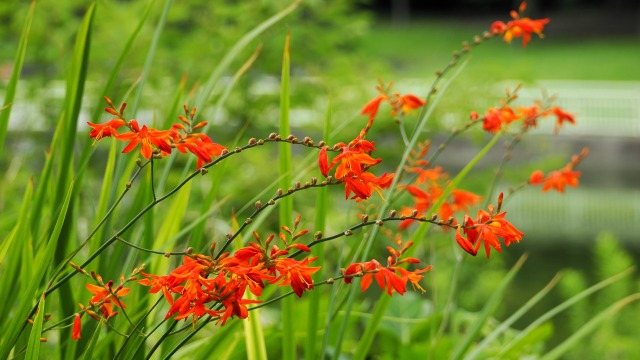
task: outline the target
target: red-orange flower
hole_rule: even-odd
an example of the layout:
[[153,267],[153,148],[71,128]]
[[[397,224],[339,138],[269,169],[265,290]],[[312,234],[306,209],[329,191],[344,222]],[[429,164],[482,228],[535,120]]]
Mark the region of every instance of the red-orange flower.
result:
[[81,337],[81,318],[80,314],[76,313],[75,316],[73,324],[72,333],[72,339],[76,341],[78,341]]
[[427,102],[412,94],[401,95],[397,94],[394,94],[396,101],[392,103],[393,108],[392,115],[396,115],[400,110],[404,114],[408,114],[411,110],[417,109],[425,105]]
[[526,2],[520,4],[519,12],[511,11],[512,20],[505,24],[503,21],[497,21],[492,24],[490,29],[493,34],[503,35],[503,39],[509,44],[514,37],[522,37],[523,41],[522,42],[523,47],[526,47],[527,43],[530,41],[532,32],[536,34],[541,38],[543,37],[542,31],[543,31],[545,25],[549,22],[548,18],[533,20],[527,17],[523,18],[520,17],[521,13],[526,9]]
[[406,286],[407,282],[411,282],[414,288],[424,292],[424,290],[418,283],[424,276],[420,274],[430,270],[431,266],[421,269],[410,271],[404,268],[397,266],[404,263],[415,264],[421,261],[412,257],[400,258],[414,243],[410,241],[403,245],[398,239],[399,249],[387,248],[391,255],[387,259],[387,267],[383,266],[375,259],[362,263],[355,263],[348,266],[343,272],[344,282],[350,285],[355,277],[362,277],[361,284],[362,291],[366,291],[375,280],[379,287],[390,295],[395,291],[401,295],[406,292]]
[[110,281],[103,286],[99,286],[91,284],[86,284],[86,288],[94,295],[88,302],[92,305],[97,305],[102,313],[103,317],[108,319],[118,314],[118,312],[113,310],[113,305],[121,308],[125,308],[125,304],[121,302],[120,298],[128,294],[130,289],[120,286],[113,290],[113,282]]
[[304,291],[313,289],[313,279],[310,277],[322,267],[319,266],[315,267],[307,266],[318,258],[317,257],[307,258],[300,261],[290,258],[282,258],[276,259],[273,263],[273,267],[268,270],[273,275],[273,279],[269,281],[270,284],[274,284],[280,282],[278,286],[290,286],[297,296],[301,297]]
[[[476,255],[482,242],[488,259],[490,255],[490,249],[493,247],[496,251],[501,252],[501,246],[499,236],[503,239],[505,246],[509,246],[512,242],[519,242],[524,234],[517,229],[509,222],[505,218],[506,212],[494,214],[494,210],[491,204],[488,212],[484,210],[479,210],[478,215],[475,221],[466,214],[462,225],[458,226],[458,230],[456,234],[456,242],[467,252],[474,256]],[[502,200],[502,192],[498,201],[498,211],[499,213]],[[462,236],[461,231],[462,228],[466,237]]]
[[530,176],[529,183],[533,185],[543,184],[542,190],[545,191],[552,189],[562,193],[566,186],[575,187],[579,186],[579,177],[581,176],[581,172],[573,170],[588,154],[588,148],[585,147],[579,155],[573,155],[571,161],[559,170],[553,171],[546,175],[540,170],[534,171]]
[[95,138],[96,141],[99,141],[101,138],[114,136],[118,137],[117,129],[125,125],[126,125],[125,121],[116,118],[102,124],[96,124],[89,122],[86,123],[93,128],[89,135],[91,138]]
[[515,120],[518,119],[518,115],[514,112],[512,108],[508,106],[504,106],[501,108],[492,108],[488,110],[484,117],[483,122],[483,129],[492,133],[494,133],[502,129],[503,126],[509,124]]
[[556,134],[559,130],[559,129],[563,124],[566,121],[572,124],[575,124],[575,119],[573,114],[568,112],[566,112],[559,107],[558,106],[554,106],[550,111],[557,117],[557,122],[555,128],[555,130]]
[[118,140],[123,140],[130,141],[128,145],[123,149],[122,153],[128,153],[141,144],[141,153],[144,158],[148,159],[152,156],[153,150],[152,145],[156,147],[165,153],[171,153],[171,147],[168,140],[171,132],[167,130],[162,131],[154,129],[148,129],[145,124],[141,129],[136,120],[131,120],[129,123],[132,131],[118,135]]
[[554,189],[559,192],[564,192],[565,186],[576,187],[579,185],[579,178],[582,172],[578,171],[573,171],[566,167],[562,169],[557,171],[553,171],[546,176],[542,179],[538,180],[538,183],[543,183],[542,191],[547,191],[551,189]]

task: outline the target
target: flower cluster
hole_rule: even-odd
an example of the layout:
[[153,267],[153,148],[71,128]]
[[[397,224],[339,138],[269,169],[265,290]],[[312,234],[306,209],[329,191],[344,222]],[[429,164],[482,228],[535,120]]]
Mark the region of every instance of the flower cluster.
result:
[[520,17],[526,8],[526,2],[522,2],[519,8],[519,11],[512,10],[510,14],[513,19],[505,24],[503,21],[496,21],[490,26],[491,33],[498,35],[502,35],[504,40],[509,43],[515,37],[522,37],[522,44],[524,48],[531,39],[531,34],[535,32],[541,39],[543,36],[542,32],[545,25],[549,22],[548,18],[533,20],[526,17]]
[[552,171],[546,175],[541,170],[537,170],[532,173],[529,179],[529,184],[536,185],[542,184],[542,191],[547,191],[551,189],[554,189],[559,192],[564,192],[564,186],[577,187],[579,183],[579,179],[581,172],[573,170],[588,154],[588,148],[584,148],[579,155],[573,155],[571,160],[569,163],[559,170]]
[[[288,257],[292,249],[308,252],[310,247],[294,241],[308,232],[304,229],[295,233],[284,226],[283,231],[290,233],[291,239],[288,243],[284,234],[279,235],[285,245],[283,249],[271,244],[275,236],[271,234],[264,242],[256,231],[253,234],[257,242],[252,242],[232,254],[225,252],[217,258],[201,254],[195,254],[184,257],[183,264],[174,269],[169,275],[161,276],[144,273],[145,278],[138,281],[141,285],[150,287],[149,293],[162,292],[170,307],[165,317],[166,320],[175,314],[174,320],[181,320],[191,316],[194,324],[204,315],[209,315],[213,318],[217,318],[220,325],[224,325],[228,319],[234,316],[243,319],[248,317],[248,304],[258,303],[262,301],[246,298],[246,290],[256,296],[260,296],[266,283],[290,287],[300,298],[306,290],[314,289],[311,275],[321,268],[308,265],[317,259],[313,257],[298,260]],[[296,227],[299,221],[299,216],[295,223]],[[174,300],[174,294],[179,296]]]
[[[109,98],[105,97],[105,100],[109,106],[105,108],[106,112],[116,117],[102,124],[87,123],[92,129],[89,136],[97,141],[105,137],[113,137],[121,141],[129,141],[122,153],[128,153],[140,145],[140,153],[144,158],[149,159],[153,156],[159,157],[169,155],[174,147],[181,153],[192,152],[197,158],[197,169],[201,168],[206,163],[211,162],[213,157],[221,155],[227,148],[212,141],[210,137],[202,133],[195,133],[194,130],[204,127],[207,122],[192,123],[196,113],[196,108],[189,110],[185,104],[184,109],[185,115],[179,115],[180,123],[173,124],[170,130],[160,130],[149,128],[144,124],[141,128],[136,119],[126,120],[123,114],[126,107],[126,102],[117,109]],[[117,131],[124,127],[128,128],[128,132],[121,133]]]
[[401,258],[413,244],[412,240],[403,245],[401,241],[397,241],[398,249],[387,246],[390,255],[387,259],[387,265],[383,266],[381,263],[374,259],[366,262],[358,263],[353,263],[343,270],[344,282],[350,285],[355,277],[362,277],[361,284],[362,291],[366,291],[372,283],[374,279],[380,288],[390,296],[394,291],[401,295],[405,294],[407,282],[410,282],[414,288],[424,292],[426,291],[419,285],[419,281],[425,276],[419,275],[430,270],[431,266],[411,271],[399,266],[402,264],[415,264],[420,263],[419,259],[412,257]]
[[[474,220],[466,214],[462,225],[459,225],[456,235],[456,241],[465,251],[474,256],[476,255],[483,242],[487,258],[489,258],[491,246],[500,253],[501,247],[499,236],[503,239],[505,246],[509,246],[512,242],[519,242],[524,234],[517,229],[509,222],[505,218],[506,212],[500,212],[504,193],[500,193],[498,200],[498,206],[495,212],[493,205],[489,205],[488,211],[483,210],[479,210],[476,220]],[[463,231],[465,236],[461,235],[461,230]]]

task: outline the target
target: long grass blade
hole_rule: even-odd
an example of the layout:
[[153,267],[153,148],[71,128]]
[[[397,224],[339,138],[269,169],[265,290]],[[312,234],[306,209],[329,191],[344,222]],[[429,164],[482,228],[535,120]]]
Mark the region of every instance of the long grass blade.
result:
[[500,335],[512,325],[516,321],[520,318],[543,298],[553,289],[560,279],[560,274],[557,274],[547,285],[524,304],[512,315],[502,323],[495,329],[469,353],[465,356],[465,360],[469,360],[477,358],[481,353],[489,345]]
[[595,316],[588,322],[575,332],[568,338],[542,357],[541,360],[554,360],[560,358],[569,350],[573,347],[579,344],[579,342],[593,331],[597,329],[601,324],[611,320],[614,315],[626,306],[635,301],[640,300],[640,293],[636,293],[618,301],[607,308]]
[[602,281],[588,288],[565,301],[561,304],[555,307],[538,318],[525,328],[518,335],[502,348],[498,355],[498,357],[504,356],[529,334],[536,328],[556,315],[570,307],[577,302],[589,296],[599,290],[612,284],[633,272],[635,268],[631,268]]
[[[288,136],[290,132],[289,112],[290,106],[289,84],[290,80],[290,34],[287,34],[283,55],[281,85],[280,110],[280,132],[281,136]],[[282,334],[283,332],[282,341],[283,351],[282,358],[285,360],[292,360],[296,358],[293,306],[293,297],[286,297],[281,302]],[[280,189],[287,190],[291,185],[291,176],[292,162],[291,147],[285,143],[280,143],[279,149]],[[278,201],[279,207],[279,217],[281,225],[289,225],[293,218],[293,197],[286,197]],[[283,289],[284,294],[289,291]]]
[[469,348],[474,340],[478,335],[488,319],[498,306],[505,293],[508,286],[511,282],[526,260],[527,256],[526,254],[519,259],[505,276],[497,289],[493,292],[492,296],[488,299],[486,304],[483,308],[478,317],[469,330],[466,335],[456,348],[451,358],[454,359],[461,359],[462,357]]
[[39,357],[41,342],[40,340],[43,326],[45,301],[45,297],[43,293],[40,299],[37,315],[32,325],[32,328],[29,337],[25,360],[37,360]]
[[94,352],[95,353],[98,342],[102,328],[102,320],[100,320],[87,346],[83,355],[83,360],[90,360],[95,358]]
[[[314,359],[318,358],[317,352],[318,346],[317,336],[318,326],[320,322],[320,301],[321,297],[314,293],[309,299],[308,322],[306,343],[305,356],[308,359]],[[315,215],[315,231],[325,232],[327,209],[329,200],[327,187],[321,187],[317,193]],[[324,139],[326,143],[330,143],[331,121],[332,112],[331,111],[331,98],[329,97],[325,119],[324,132]],[[316,261],[317,264],[324,264],[324,243],[319,246],[313,248],[313,254],[318,257]],[[325,276],[322,272],[317,274],[313,281],[318,281]]]
[[29,35],[32,22],[35,10],[35,1],[32,1],[31,5],[27,14],[19,43],[11,75],[6,89],[6,93],[0,113],[0,154],[2,154],[5,141],[8,129],[9,120],[11,112],[11,105],[14,101],[16,92],[26,53]]

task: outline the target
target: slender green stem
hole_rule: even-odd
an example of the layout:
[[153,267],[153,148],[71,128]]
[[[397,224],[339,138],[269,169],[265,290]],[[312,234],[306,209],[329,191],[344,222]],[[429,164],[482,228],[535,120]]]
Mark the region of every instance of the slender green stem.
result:
[[259,214],[270,206],[274,206],[277,200],[290,196],[299,191],[302,191],[311,188],[319,188],[331,185],[341,184],[341,182],[329,179],[319,183],[312,181],[298,187],[289,188],[286,193],[281,191],[277,192],[280,194],[272,198],[264,204],[260,205],[242,224],[237,231],[230,235],[215,257],[216,259],[220,257],[237,236],[239,236],[246,227],[253,222],[253,219]]
[[138,246],[130,242],[125,240],[121,237],[117,235],[116,240],[128,246],[144,252],[166,256],[169,255],[173,256],[174,255],[188,255],[187,251],[183,252],[167,252],[159,251]]

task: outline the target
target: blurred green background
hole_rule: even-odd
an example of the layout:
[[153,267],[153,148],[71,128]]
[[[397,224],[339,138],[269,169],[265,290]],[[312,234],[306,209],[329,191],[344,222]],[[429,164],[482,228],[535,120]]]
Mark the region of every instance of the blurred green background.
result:
[[[505,205],[511,221],[527,234],[524,240],[488,261],[480,256],[465,263],[458,306],[474,312],[481,308],[486,284],[495,283],[523,252],[531,254],[500,311],[505,317],[552,278],[556,272],[570,268],[562,286],[546,304],[547,308],[594,282],[640,261],[640,36],[640,7],[636,1],[529,1],[530,16],[552,18],[542,40],[535,37],[525,49],[516,38],[510,46],[497,38],[474,49],[465,70],[456,78],[435,111],[425,136],[436,146],[452,127],[462,125],[470,112],[497,105],[506,87],[524,84],[519,104],[526,104],[541,96],[540,88],[558,96],[558,103],[577,116],[577,124],[552,137],[552,126],[542,127],[519,145],[499,190],[521,183],[534,168],[553,169],[561,167],[584,146],[590,146],[591,154],[578,169],[583,172],[580,188],[557,194],[528,189],[515,194]],[[201,119],[212,122],[212,139],[224,143],[243,130],[243,139],[253,136],[264,137],[277,128],[282,48],[287,31],[291,33],[292,84],[292,133],[319,139],[329,103],[336,130],[334,141],[349,141],[363,125],[363,117],[358,116],[361,106],[376,94],[377,79],[394,82],[396,91],[425,96],[436,70],[442,68],[461,44],[488,29],[493,20],[508,20],[508,10],[518,6],[512,2],[471,0],[446,2],[309,0],[283,21],[260,36],[262,49],[256,62],[234,90],[223,109],[213,109],[214,100],[200,109]],[[29,178],[40,171],[57,118],[63,106],[64,82],[75,33],[89,1],[38,1],[23,73],[13,108],[5,151],[0,159],[0,173],[6,185],[0,189],[1,235],[5,235],[21,196],[18,190]],[[163,121],[178,109],[166,108],[184,75],[187,89],[196,91],[225,53],[242,35],[285,6],[281,1],[196,1],[173,3],[137,116],[142,122]],[[96,102],[100,95],[107,95],[118,104],[131,91],[140,75],[163,1],[156,1],[112,94],[97,95],[127,36],[132,32],[150,1],[132,0],[128,1],[99,1],[93,38],[87,88],[81,116],[81,135],[85,121],[99,122],[88,115],[105,104]],[[254,195],[244,188],[265,189],[275,176],[268,166],[275,153],[257,152],[243,158],[243,165],[225,171],[235,180],[224,185],[226,193],[235,194],[221,209],[221,217],[208,226],[213,237],[225,233],[229,210],[243,207]],[[28,1],[10,0],[0,2],[0,95],[8,81]],[[576,358],[598,358],[637,335],[633,321],[640,312],[637,306],[611,328],[601,330],[590,348],[573,352]],[[612,293],[603,294],[554,323],[556,333],[563,339],[587,319],[590,312],[640,288],[637,276]],[[463,167],[486,139],[479,131],[455,142],[438,163],[452,174]],[[387,114],[380,114],[371,137],[378,140],[379,154],[390,165],[399,154],[392,141],[398,141],[397,130]],[[464,185],[481,193],[486,189],[503,151],[496,148]],[[447,292],[447,242],[452,234],[445,234],[431,291]],[[106,148],[97,147],[91,169],[98,189]],[[234,64],[238,69],[258,46],[256,41]],[[301,201],[298,212],[313,214],[313,205]],[[351,221],[338,214],[334,231]],[[522,321],[529,323],[544,309]],[[336,206],[344,206],[337,191]]]

